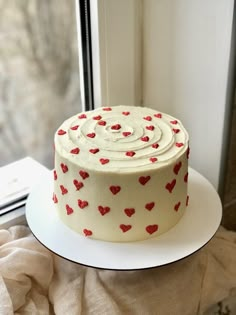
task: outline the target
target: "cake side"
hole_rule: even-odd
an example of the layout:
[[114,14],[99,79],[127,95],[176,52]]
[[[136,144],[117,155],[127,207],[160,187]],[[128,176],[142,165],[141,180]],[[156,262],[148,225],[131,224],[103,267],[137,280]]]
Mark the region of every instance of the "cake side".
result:
[[102,108],[74,116],[62,124],[55,134],[55,152],[54,193],[53,198],[60,217],[64,223],[77,232],[81,234],[92,238],[110,241],[138,241],[159,235],[167,231],[179,221],[185,210],[188,201],[187,192],[188,170],[188,135],[181,122],[168,115],[146,108],[123,106],[118,106],[113,108]]

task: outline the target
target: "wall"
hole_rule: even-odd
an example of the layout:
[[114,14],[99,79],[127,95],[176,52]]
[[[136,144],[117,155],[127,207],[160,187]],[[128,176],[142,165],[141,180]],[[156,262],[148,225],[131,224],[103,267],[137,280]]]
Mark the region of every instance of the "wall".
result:
[[234,0],[223,1],[219,0],[178,0],[174,1],[168,0],[143,0],[143,104],[169,113],[181,119],[189,132],[191,141],[191,154],[190,165],[208,178],[217,190],[219,185],[222,151],[224,139],[224,122],[229,106],[226,101],[227,95],[231,35]]

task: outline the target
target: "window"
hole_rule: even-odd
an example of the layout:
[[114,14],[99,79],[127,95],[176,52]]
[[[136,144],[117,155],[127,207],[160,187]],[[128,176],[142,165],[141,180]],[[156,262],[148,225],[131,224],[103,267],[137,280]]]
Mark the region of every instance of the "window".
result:
[[[111,105],[122,104],[140,104],[140,84],[139,41],[133,42],[133,38],[137,39],[138,29],[134,0],[116,2],[80,0],[24,0],[20,1],[12,0],[6,1],[0,0],[0,130],[0,166],[7,164],[24,157],[30,156],[50,169],[53,168],[53,142],[54,132],[65,119],[85,109],[90,109],[107,104]],[[124,47],[125,55],[118,54],[118,47]],[[101,30],[102,21],[107,22]]]
[[78,54],[76,19],[74,0],[24,0],[20,1],[14,0],[0,0],[0,112],[0,166],[4,165],[29,155],[49,168],[53,168],[53,136],[56,129],[63,120],[81,110],[81,99]]

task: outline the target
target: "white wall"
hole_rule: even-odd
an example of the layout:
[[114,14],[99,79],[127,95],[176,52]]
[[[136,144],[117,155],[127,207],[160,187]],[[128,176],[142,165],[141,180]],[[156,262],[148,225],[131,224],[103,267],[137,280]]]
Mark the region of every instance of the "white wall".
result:
[[190,165],[209,179],[218,190],[221,161],[221,153],[223,141],[224,119],[227,108],[226,99],[229,58],[234,0],[228,0],[147,0],[143,0],[143,85],[143,104],[171,114],[182,120],[190,135],[191,154]]

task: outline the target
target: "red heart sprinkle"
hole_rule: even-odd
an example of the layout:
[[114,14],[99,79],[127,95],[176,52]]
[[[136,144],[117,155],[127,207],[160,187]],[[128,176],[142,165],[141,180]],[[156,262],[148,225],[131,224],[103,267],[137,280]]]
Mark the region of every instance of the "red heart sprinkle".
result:
[[79,148],[75,148],[71,150],[70,153],[74,154],[78,154],[80,151],[80,149]]
[[176,179],[173,179],[172,182],[166,184],[165,188],[170,192],[168,193],[171,193],[173,189],[174,188],[176,183]]
[[88,202],[85,200],[78,199],[78,206],[82,209],[88,206]]
[[85,229],[83,229],[83,232],[86,237],[91,236],[93,234],[91,230]]
[[102,165],[109,163],[110,160],[108,159],[102,158],[99,160]]
[[74,212],[72,208],[67,204],[66,205],[67,215],[69,215],[73,213]]
[[169,122],[172,124],[177,124],[179,122],[176,120],[174,120]]
[[110,190],[115,196],[121,189],[121,187],[119,186],[110,186]]
[[132,134],[130,133],[132,132],[122,132],[122,135],[126,137]]
[[83,119],[87,118],[86,114],[82,114],[78,116],[79,119]]
[[54,180],[57,180],[57,173],[55,169],[54,170],[53,172],[54,176]]
[[189,200],[189,196],[187,196],[186,201],[186,206],[188,206]]
[[110,207],[104,206],[106,207],[100,206],[98,206],[98,209],[102,216],[103,216],[108,213],[110,212]]
[[111,111],[113,109],[110,107],[104,107],[103,110],[106,111]]
[[94,116],[93,119],[95,120],[99,120],[103,117],[99,115],[98,116]]
[[124,211],[127,216],[130,217],[135,213],[135,209],[133,208],[125,208]]
[[94,154],[98,153],[99,151],[99,149],[97,148],[93,149],[91,149],[88,151]]
[[162,114],[160,113],[158,113],[153,115],[157,118],[162,118]]
[[182,147],[184,144],[180,142],[176,142],[176,146],[178,147]]
[[149,160],[153,163],[157,161],[158,159],[154,157],[151,157]]
[[103,120],[99,121],[98,120],[98,124],[102,126],[105,126],[106,125],[106,121],[101,121]]
[[85,179],[89,177],[89,174],[85,171],[81,170],[80,169],[79,174],[82,178],[82,179],[86,180]]
[[66,166],[64,163],[61,163],[60,165],[63,172],[64,173],[66,173],[68,170],[67,164]]
[[147,136],[145,136],[141,138],[142,141],[147,142],[149,141],[149,137]]
[[151,203],[147,203],[145,206],[146,209],[150,211],[152,210],[155,205],[155,203],[153,202],[149,202]]
[[130,113],[131,112],[125,111],[121,113],[124,114],[122,115],[128,116]]
[[175,204],[174,209],[175,211],[179,211],[178,210],[180,206],[181,202],[177,202],[179,203]]
[[114,124],[116,125],[112,125],[111,128],[113,130],[117,130],[121,129],[121,125],[119,124]]
[[179,133],[180,131],[180,129],[172,128],[174,129],[172,129],[175,134]]
[[180,169],[182,165],[182,162],[181,161],[179,162],[174,166],[173,170],[176,175],[178,175]]
[[93,138],[97,135],[94,133],[90,133],[86,135],[88,136],[86,137]]
[[146,228],[146,231],[150,234],[151,234],[155,233],[158,229],[158,225],[156,224],[152,225],[148,225]]
[[60,187],[62,195],[69,193],[68,192],[67,188],[66,188],[62,185],[60,185]]
[[158,143],[154,143],[153,145],[152,143],[152,147],[156,149],[160,146],[159,145]]
[[74,126],[73,126],[69,129],[73,130],[77,130],[79,126],[80,125],[76,125]]
[[59,129],[57,133],[58,135],[62,135],[66,134],[66,131],[65,131],[61,129],[60,130]]
[[78,181],[79,180],[74,179],[73,182],[74,186],[75,184],[76,190],[79,190],[84,186],[83,183]]
[[149,130],[153,131],[155,128],[153,125],[149,125],[151,126],[146,126],[146,129]]
[[126,156],[133,157],[136,153],[133,151],[127,151],[126,154]]
[[120,224],[120,228],[124,233],[131,229],[132,226],[130,225]]
[[58,203],[58,201],[57,197],[55,193],[53,193],[53,201],[54,203]]
[[145,116],[147,117],[144,117],[142,118],[148,121],[151,121],[152,119],[152,117],[150,116]]
[[148,176],[143,176],[139,177],[139,182],[141,185],[145,185],[150,179],[152,177]]
[[189,146],[186,152],[187,158],[188,160],[189,158],[190,150]]
[[187,172],[184,177],[184,180],[187,184],[188,180],[188,172]]

